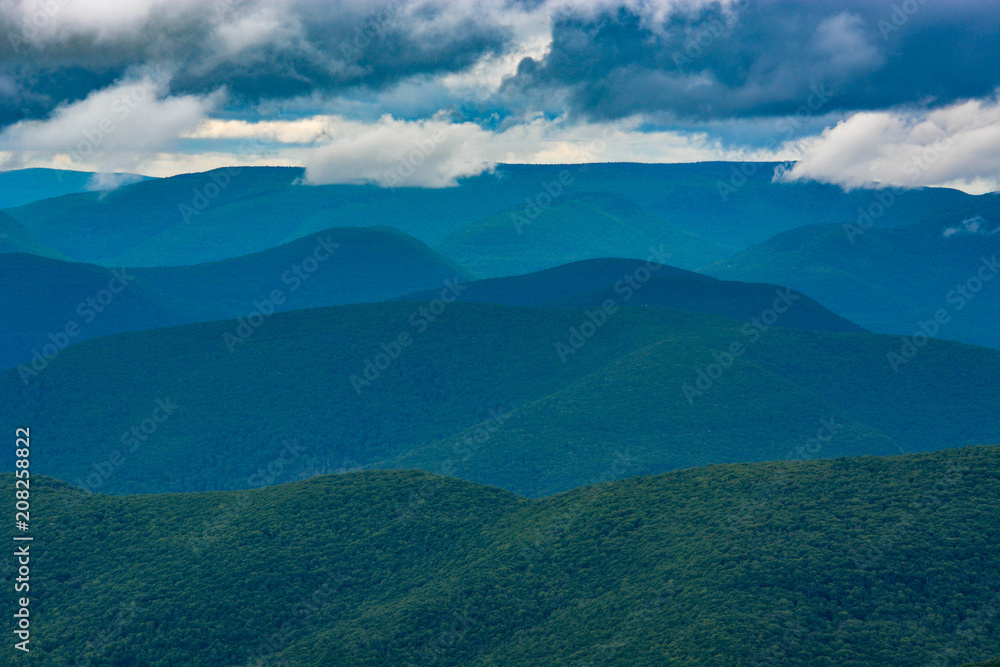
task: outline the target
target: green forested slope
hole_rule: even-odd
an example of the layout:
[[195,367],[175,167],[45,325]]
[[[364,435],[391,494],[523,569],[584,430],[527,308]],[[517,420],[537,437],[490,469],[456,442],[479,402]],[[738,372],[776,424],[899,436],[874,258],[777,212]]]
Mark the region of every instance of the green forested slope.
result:
[[[1000,266],[996,263],[1000,247],[1000,194],[980,195],[979,206],[969,211],[949,211],[926,215],[919,223],[901,228],[862,228],[839,225],[809,225],[783,233],[702,269],[705,273],[727,280],[776,283],[804,292],[838,314],[872,331],[910,335],[921,329],[920,322],[933,322],[935,313],[942,309],[947,317],[932,330],[943,338],[1000,349]],[[962,221],[976,220],[980,231],[945,234],[947,230],[961,228]]]
[[98,336],[228,318],[264,317],[275,311],[384,300],[420,288],[442,287],[445,281],[468,280],[469,274],[412,237],[389,228],[334,228],[258,253],[205,264],[172,267],[108,269],[95,265],[61,261],[24,253],[0,254],[0,368],[31,361],[33,357],[52,357],[53,345],[63,346]]
[[[52,479],[33,478],[32,503],[38,518],[32,545],[32,653],[0,653],[1,664],[202,665],[622,665],[824,665],[883,666],[957,665],[1000,652],[998,525],[1000,446],[990,446],[897,457],[714,466],[587,487],[533,502],[493,488],[418,472],[371,471],[320,477],[258,491],[140,496],[86,496]],[[12,474],[1,476],[0,492],[13,496]],[[4,573],[9,600],[15,573],[10,565]]]
[[[587,483],[612,466],[625,476],[711,463],[922,451],[1000,440],[996,378],[1000,373],[1000,352],[933,340],[894,373],[885,355],[899,350],[899,339],[884,336],[755,328],[726,318],[655,308],[620,308],[596,327],[594,309],[515,308],[484,304],[428,302],[371,304],[279,313],[244,331],[234,320],[98,338],[70,347],[34,377],[12,368],[0,375],[3,429],[30,423],[36,436],[35,461],[49,474],[104,492],[192,491],[243,488],[288,481],[300,474],[360,467],[420,467],[504,487],[526,495],[546,495]],[[12,454],[5,453],[3,469],[12,470]]]
[[652,214],[628,200],[608,195],[588,194],[574,196],[566,195],[545,207],[518,206],[477,220],[437,242],[434,247],[483,278],[514,275],[538,271],[570,262],[607,257],[647,258],[657,247],[667,249],[669,264],[687,268],[695,268],[727,257],[743,246],[729,242],[722,229],[706,238],[674,225],[667,214]]
[[95,190],[102,184],[102,180],[107,183],[132,183],[150,179],[137,174],[109,173],[103,174],[79,171],[42,168],[28,168],[0,172],[0,209],[22,206],[37,201]]
[[[559,306],[599,308],[608,300],[634,306],[655,306],[718,315],[743,321],[759,315],[784,293],[796,304],[780,317],[775,326],[811,330],[860,332],[864,329],[830,311],[804,294],[790,293],[775,285],[716,280],[705,275],[657,263],[653,257],[649,261],[605,257],[579,261],[524,275],[478,280],[465,285],[462,296],[463,301],[518,306]],[[397,300],[427,301],[436,297],[432,290],[401,297]]]
[[52,257],[65,259],[64,255],[45,246],[40,242],[15,219],[2,211],[0,211],[0,255],[12,253],[30,253],[44,257]]
[[[493,275],[511,275],[584,258],[610,254],[645,259],[649,244],[663,244],[677,251],[671,263],[691,270],[780,233],[807,224],[850,222],[856,219],[858,206],[869,206],[874,199],[870,190],[846,192],[833,184],[773,182],[774,163],[706,163],[688,164],[498,165],[493,172],[469,178],[450,188],[380,187],[373,185],[302,185],[302,168],[242,167],[149,180],[106,193],[82,193],[33,203],[13,209],[13,215],[42,242],[76,260],[110,266],[156,266],[203,263],[260,251],[333,226],[392,226],[432,245],[450,236],[463,258],[484,262]],[[929,213],[975,214],[982,198],[943,188],[924,188],[901,193],[875,224],[882,226],[903,226]],[[532,222],[518,234],[512,216],[518,214]],[[738,171],[749,167],[753,170],[748,179]],[[595,243],[605,250],[594,256]]]

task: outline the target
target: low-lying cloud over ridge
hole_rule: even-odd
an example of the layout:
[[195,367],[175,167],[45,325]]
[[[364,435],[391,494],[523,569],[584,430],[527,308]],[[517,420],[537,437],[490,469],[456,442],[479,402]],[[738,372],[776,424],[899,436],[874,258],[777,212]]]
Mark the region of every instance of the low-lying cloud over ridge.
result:
[[885,185],[933,185],[953,187],[979,193],[997,189],[997,176],[1000,172],[1000,100],[995,97],[985,100],[972,100],[932,110],[905,110],[858,113],[826,130],[818,137],[804,140],[801,158],[784,176],[786,180],[809,179],[838,184],[851,188]]
[[[609,125],[627,128],[627,139],[600,159],[653,160],[739,159],[746,154],[769,160],[802,158],[788,178],[814,178],[857,188],[877,182],[919,185],[946,184],[974,191],[997,188],[997,169],[986,153],[994,147],[996,91],[1000,85],[1000,5],[962,0],[950,3],[837,0],[822,3],[788,0],[745,2],[693,0],[331,0],[133,0],[13,0],[0,5],[0,165],[57,166],[164,174],[237,162],[306,165],[315,180],[362,179],[380,182],[412,145],[440,129],[445,137],[412,178],[411,184],[438,186],[516,154],[531,162],[566,153],[543,144],[530,151],[516,139],[536,137],[555,144],[596,141]],[[941,158],[910,182],[907,169],[916,152],[928,150],[917,128],[923,122],[955,127],[956,154],[968,159]],[[122,119],[87,156],[77,149],[115,112],[96,113],[134,86],[147,85],[153,72],[157,77],[135,120]],[[258,145],[251,151],[236,148],[238,128]],[[353,123],[351,136],[338,137],[329,128]]]

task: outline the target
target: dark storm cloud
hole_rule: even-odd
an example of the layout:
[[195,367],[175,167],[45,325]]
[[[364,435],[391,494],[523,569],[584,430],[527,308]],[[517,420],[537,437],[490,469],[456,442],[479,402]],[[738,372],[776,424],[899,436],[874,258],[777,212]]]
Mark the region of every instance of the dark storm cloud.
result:
[[70,11],[83,0],[51,0],[51,17],[41,9],[18,12],[15,5],[0,6],[0,127],[20,119],[44,117],[61,103],[76,101],[139,68],[161,65],[172,70],[170,94],[210,93],[225,85],[235,106],[317,93],[328,94],[359,87],[378,90],[416,75],[430,75],[464,69],[487,53],[501,51],[512,37],[510,30],[439,2],[281,2],[269,0],[218,0],[210,2],[138,0],[149,8],[137,22],[117,30],[92,29]]
[[204,92],[223,82],[237,99],[252,102],[268,99],[284,99],[314,93],[334,93],[357,87],[379,90],[414,76],[452,72],[467,68],[486,53],[501,50],[512,35],[500,27],[463,18],[453,22],[440,16],[448,8],[437,5],[409,15],[400,9],[402,2],[382,5],[367,4],[365,13],[337,14],[327,4],[300,7],[301,34],[293,42],[270,45],[250,59],[226,60],[202,72],[196,67],[186,67],[175,80],[174,88],[180,92]]
[[804,103],[821,104],[822,112],[876,109],[911,103],[945,103],[958,99],[990,95],[1000,83],[1000,58],[997,35],[1000,30],[1000,4],[983,2],[926,3],[915,0],[900,2],[798,2],[783,0],[776,2],[746,2],[724,7],[710,4],[689,12],[677,11],[661,25],[652,25],[624,7],[585,19],[566,13],[554,22],[552,51],[541,61],[525,59],[504,87],[509,99],[545,100],[558,95],[573,113],[593,119],[612,119],[643,112],[664,121],[717,119],[794,114]]
[[998,85],[1000,4],[993,2],[865,2],[857,0],[822,2],[765,1],[724,4],[687,0],[673,4],[665,0],[422,0],[373,2],[362,0],[129,0],[5,0],[0,3],[0,128],[20,120],[47,117],[55,108],[157,66],[171,73],[165,94],[208,94],[224,87],[230,94],[223,115],[276,107],[268,104],[295,99],[339,100],[363,97],[373,101],[402,82],[420,82],[428,96],[436,76],[466,69],[486,55],[508,53],[517,47],[529,13],[538,26],[554,11],[552,48],[540,61],[526,58],[489,103],[488,116],[518,118],[535,111],[604,120],[644,113],[654,122],[683,122],[792,115],[806,103],[820,104],[816,114],[883,108],[906,103],[945,103],[959,98],[989,96]]

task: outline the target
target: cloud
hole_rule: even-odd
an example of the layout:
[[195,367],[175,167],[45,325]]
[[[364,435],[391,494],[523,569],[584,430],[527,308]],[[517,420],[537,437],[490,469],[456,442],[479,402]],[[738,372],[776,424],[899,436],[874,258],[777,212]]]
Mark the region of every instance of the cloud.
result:
[[307,182],[315,184],[342,183],[376,183],[384,186],[445,187],[455,185],[458,178],[478,174],[492,166],[486,149],[491,140],[489,133],[473,123],[453,123],[446,119],[435,119],[413,122],[399,121],[387,116],[372,125],[343,122],[335,130],[336,135],[329,143],[310,152],[305,161]]
[[94,173],[86,184],[85,189],[89,191],[109,191],[114,190],[126,185],[141,181],[144,177],[136,174],[118,173]]
[[820,21],[815,30],[814,51],[824,57],[831,69],[843,71],[862,72],[876,69],[885,62],[885,56],[876,46],[872,37],[865,29],[864,21],[858,14],[845,11]]
[[[376,99],[403,84],[428,85],[453,96],[444,106],[471,100],[491,105],[497,114],[529,117],[538,110],[600,121],[624,118],[641,113],[659,122],[697,121],[790,114],[818,85],[834,91],[826,111],[870,110],[934,100],[937,105],[989,94],[1000,82],[997,69],[1000,4],[980,2],[918,3],[908,15],[892,3],[861,0],[743,2],[698,0],[215,0],[10,0],[0,4],[0,90],[0,125],[48,116],[58,105],[81,100],[140,67],[167,66],[173,71],[169,95],[207,95],[224,85],[230,93],[226,112],[247,112],[264,102],[310,100],[318,105],[306,114],[332,111],[329,106],[352,94]],[[373,118],[402,111],[386,107],[374,110]]]
[[330,136],[334,131],[335,118],[325,114],[293,120],[281,120],[252,122],[244,120],[205,119],[197,127],[183,135],[185,139],[254,139],[262,141],[281,143],[297,143],[310,144]]
[[525,58],[504,88],[510,99],[543,108],[547,100],[559,99],[566,111],[590,119],[614,119],[640,113],[664,123],[790,114],[820,85],[833,91],[825,111],[871,110],[934,100],[938,104],[991,94],[1000,81],[997,65],[1000,56],[995,36],[1000,28],[1000,4],[966,2],[920,4],[900,28],[884,37],[878,23],[893,17],[891,3],[845,0],[817,3],[792,0],[730,4],[706,3],[678,5],[656,26],[626,6],[584,18],[570,12],[555,19],[551,47],[543,58]]
[[161,71],[123,80],[102,90],[95,91],[82,100],[57,107],[49,117],[43,120],[24,120],[6,128],[0,134],[0,148],[12,155],[8,160],[24,161],[24,155],[41,154],[54,155],[64,166],[101,165],[100,171],[130,170],[147,155],[173,146],[184,132],[198,125],[221,100],[221,93],[203,96],[163,96],[167,83],[166,74]]
[[[914,159],[935,148],[921,132],[945,132],[954,144],[905,183],[950,185],[971,191],[995,190],[995,91],[1000,90],[1000,4],[962,0],[946,3],[843,0],[406,0],[8,0],[0,3],[0,157],[6,167],[37,165],[164,174],[240,163],[306,165],[316,182],[385,182],[415,146],[432,139],[436,148],[405,181],[439,188],[499,162],[577,161],[580,146],[597,141],[609,126],[617,133],[600,160],[689,161],[704,159],[800,160],[788,177],[822,179],[852,187],[910,177]],[[145,89],[151,93],[133,113],[119,119],[115,100]]]
[[273,44],[289,46],[302,34],[302,28],[295,17],[284,15],[272,7],[260,7],[245,15],[236,17],[231,21],[216,25],[213,32],[217,39],[218,59],[228,59],[239,57],[254,57],[258,54],[248,52],[255,49],[261,49]]
[[330,118],[327,130],[333,135],[329,142],[304,154],[308,182],[316,184],[341,183],[374,183],[387,187],[446,187],[455,185],[460,178],[479,174],[503,163],[560,164],[627,161],[644,162],[692,162],[712,160],[771,160],[787,158],[789,154],[727,149],[705,135],[641,130],[638,120],[608,124],[568,123],[565,118],[553,119],[539,118],[498,131],[488,131],[473,123],[454,123],[443,117],[420,121],[403,121],[387,116],[372,125]]
[[821,136],[800,140],[801,155],[796,164],[781,177],[786,180],[811,180],[842,185],[846,188],[872,187],[884,185],[955,187],[970,192],[981,193],[1000,189],[1000,99],[996,96],[983,100],[972,100],[932,110],[905,110],[857,113],[822,132]]
[[991,236],[1000,232],[1000,227],[992,229],[988,229],[988,222],[982,217],[977,215],[972,218],[964,220],[954,227],[946,228],[941,235],[946,238],[954,236]]
[[22,119],[45,117],[62,102],[79,100],[139,67],[166,66],[173,70],[170,95],[204,95],[226,85],[234,108],[270,99],[289,99],[316,94],[329,95],[360,87],[377,90],[414,76],[459,72],[516,41],[511,18],[530,10],[505,9],[506,3],[495,0],[451,3],[440,0],[383,1],[337,0],[326,2],[299,0],[142,0],[126,3],[107,0],[22,0],[0,3],[0,80],[7,79],[25,94],[0,99],[0,126]]
[[[99,148],[82,155],[65,142],[88,137],[84,127],[99,127],[99,114],[75,112],[90,105],[86,101],[66,108],[49,121],[23,121],[0,136],[0,150],[16,136],[19,148],[34,148],[13,153],[8,159],[8,168],[36,167],[71,168],[102,172],[131,171],[152,176],[167,176],[237,165],[305,166],[310,183],[373,183],[388,187],[449,187],[464,177],[482,173],[501,163],[562,164],[596,162],[693,162],[714,160],[775,161],[792,159],[797,153],[779,146],[778,150],[728,147],[705,132],[646,129],[639,117],[611,123],[591,123],[542,116],[492,129],[441,112],[428,119],[409,120],[386,115],[373,121],[357,121],[334,115],[318,115],[300,119],[256,121],[210,118],[205,115],[209,105],[200,106],[153,143],[147,140],[155,130],[151,125],[129,142],[122,137],[111,149],[110,132]],[[105,103],[113,96],[111,90],[100,94]],[[116,95],[129,88],[124,85],[113,88]]]
[[155,10],[164,8],[169,4],[158,0],[131,0],[127,2],[107,0],[14,0],[6,4],[0,12],[12,23],[20,27],[24,39],[37,42],[56,41],[71,33],[90,33],[106,40],[131,31],[136,25],[147,22],[153,15]]

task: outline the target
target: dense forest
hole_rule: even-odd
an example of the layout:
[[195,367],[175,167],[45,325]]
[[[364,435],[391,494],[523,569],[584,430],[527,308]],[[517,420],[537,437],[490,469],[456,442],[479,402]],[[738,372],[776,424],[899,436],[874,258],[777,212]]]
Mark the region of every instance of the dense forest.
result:
[[29,419],[35,439],[32,462],[46,473],[98,492],[141,493],[239,489],[290,481],[302,474],[368,467],[417,468],[502,487],[529,497],[549,495],[600,479],[654,473],[704,464],[912,452],[1000,441],[995,379],[1000,373],[1000,351],[932,340],[898,373],[885,359],[900,343],[889,336],[755,327],[726,318],[659,308],[621,307],[596,327],[592,308],[535,308],[437,302],[352,305],[277,313],[246,333],[232,320],[108,336],[69,347],[26,385],[16,368],[0,373],[1,424],[12,430]]
[[[924,454],[796,462],[718,465],[585,487],[532,501],[499,489],[417,471],[368,471],[326,476],[254,491],[127,496],[88,495],[53,478],[32,478],[33,513],[37,512],[31,581],[33,642],[31,655],[0,658],[5,664],[143,666],[196,664],[229,665],[706,665],[899,666],[958,665],[1000,654],[1000,528],[995,510],[1000,493],[1000,446],[982,446]],[[13,475],[2,476],[0,490],[12,497]],[[16,574],[9,564],[3,575],[9,590]]]

